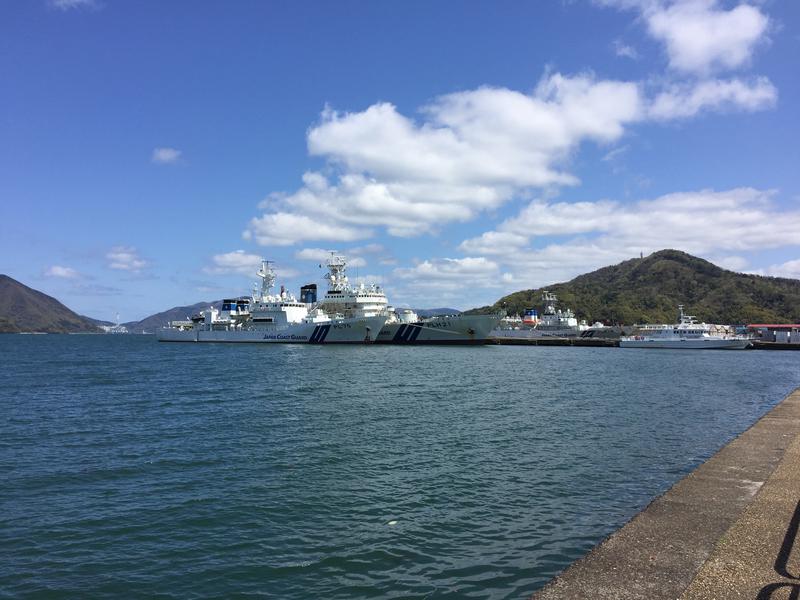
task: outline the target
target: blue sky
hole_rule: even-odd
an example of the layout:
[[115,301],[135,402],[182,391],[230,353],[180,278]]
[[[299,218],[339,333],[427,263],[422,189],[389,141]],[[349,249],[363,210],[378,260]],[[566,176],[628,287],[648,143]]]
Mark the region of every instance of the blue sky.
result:
[[58,298],[78,312],[99,318],[131,320],[174,306],[247,292],[260,256],[277,261],[280,281],[293,290],[322,276],[318,265],[325,250],[336,249],[350,256],[353,276],[383,282],[395,305],[468,307],[489,303],[508,292],[566,280],[583,272],[666,247],[682,249],[734,270],[800,278],[800,77],[800,5],[792,1],[624,0],[513,2],[113,2],[109,0],[33,0],[3,3],[0,16],[0,271]]

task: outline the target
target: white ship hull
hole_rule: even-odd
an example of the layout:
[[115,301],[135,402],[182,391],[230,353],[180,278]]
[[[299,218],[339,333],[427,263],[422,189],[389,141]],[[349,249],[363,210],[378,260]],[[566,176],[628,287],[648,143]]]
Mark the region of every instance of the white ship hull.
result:
[[440,316],[428,318],[415,323],[388,323],[381,329],[376,342],[391,344],[486,344],[490,334],[501,318],[495,315],[460,315],[456,316]]
[[726,339],[722,338],[718,339],[709,338],[699,339],[680,339],[668,340],[646,339],[623,339],[620,340],[620,348],[645,348],[668,349],[730,349],[739,350],[747,348],[750,344],[750,340],[746,339]]
[[157,339],[164,342],[202,342],[235,343],[295,343],[330,344],[363,343],[376,341],[376,332],[380,331],[386,321],[385,317],[362,317],[364,318],[336,319],[327,322],[290,324],[281,327],[254,329],[209,329],[201,327],[193,329],[161,328],[156,331]]

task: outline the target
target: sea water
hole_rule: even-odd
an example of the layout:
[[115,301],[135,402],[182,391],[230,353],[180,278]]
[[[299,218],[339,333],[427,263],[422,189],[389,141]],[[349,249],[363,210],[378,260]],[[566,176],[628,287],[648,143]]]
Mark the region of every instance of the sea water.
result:
[[1,336],[0,344],[0,596],[64,598],[141,597],[183,598],[525,598],[755,421],[800,384],[800,352],[669,351],[555,347],[437,347],[160,344],[151,336]]

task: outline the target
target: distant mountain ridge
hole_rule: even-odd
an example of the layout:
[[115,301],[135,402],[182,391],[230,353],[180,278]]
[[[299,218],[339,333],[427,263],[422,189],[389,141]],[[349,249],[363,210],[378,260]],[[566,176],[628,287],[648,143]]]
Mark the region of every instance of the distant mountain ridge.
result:
[[487,313],[504,309],[510,314],[522,314],[527,307],[542,310],[541,293],[545,289],[557,294],[560,305],[574,310],[579,318],[610,323],[671,323],[676,321],[678,304],[683,304],[687,313],[707,322],[735,324],[800,322],[800,280],[736,273],[717,266],[708,261],[677,250],[662,250],[646,257],[629,260],[576,277],[570,281],[535,289],[518,291],[501,298],[492,305],[474,309],[467,313]]
[[79,315],[54,298],[27,286],[4,274],[0,274],[0,333],[42,332],[51,333],[97,333],[101,332],[93,320]]
[[141,320],[122,323],[130,333],[154,333],[157,328],[162,327],[174,320],[183,320],[190,318],[196,314],[213,306],[219,310],[222,305],[222,299],[208,302],[201,302],[185,306],[177,306],[149,316]]

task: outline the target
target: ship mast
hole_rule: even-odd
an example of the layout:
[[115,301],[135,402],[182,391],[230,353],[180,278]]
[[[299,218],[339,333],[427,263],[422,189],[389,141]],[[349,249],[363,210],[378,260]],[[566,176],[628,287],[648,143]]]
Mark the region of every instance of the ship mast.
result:
[[276,277],[275,272],[272,267],[273,261],[262,260],[261,266],[257,274],[261,279],[261,290],[262,302],[267,296],[271,295],[271,290],[274,285]]
[[348,279],[346,273],[346,259],[332,250],[331,255],[326,264],[328,272],[324,277],[329,281],[329,291],[345,291],[348,287]]

